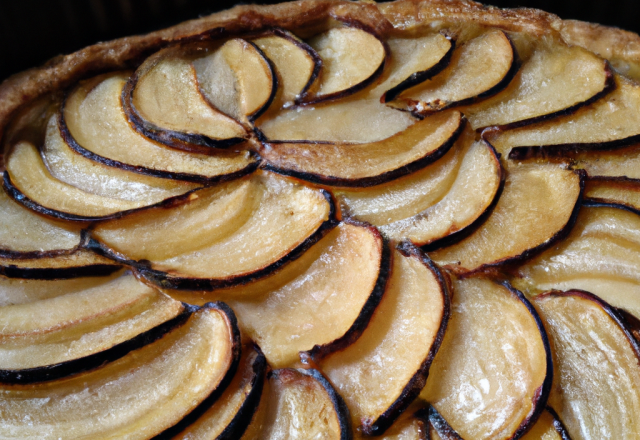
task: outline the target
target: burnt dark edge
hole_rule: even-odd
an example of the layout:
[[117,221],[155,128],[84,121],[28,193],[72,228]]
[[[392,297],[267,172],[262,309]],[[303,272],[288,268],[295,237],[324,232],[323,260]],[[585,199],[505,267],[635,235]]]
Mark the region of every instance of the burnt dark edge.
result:
[[561,437],[561,440],[572,440],[565,426],[559,417],[556,411],[551,407],[547,405],[546,411],[550,413],[554,420],[553,424],[555,429]]
[[273,63],[257,45],[250,40],[244,40],[253,47],[264,60],[269,68],[272,80],[272,86],[270,95],[267,100],[262,107],[252,114],[248,116],[249,123],[252,123],[262,115],[271,105],[276,96],[279,85],[278,82],[278,78],[275,67]]
[[426,412],[428,411],[428,415],[427,415],[430,427],[430,429],[434,429],[443,440],[463,440],[461,437],[431,404]]
[[[142,117],[133,103],[133,94],[140,77],[138,69],[129,78],[122,91],[121,102],[124,112],[128,120],[130,126],[140,134],[147,138],[177,150],[203,154],[215,154],[215,149],[225,149],[246,140],[241,138],[214,139],[205,135],[192,133],[181,132],[160,127],[146,120]],[[153,69],[152,65],[149,70]]]
[[[574,113],[581,108],[589,105],[599,100],[611,92],[616,89],[615,79],[613,74],[613,70],[607,61],[605,61],[605,73],[606,75],[605,84],[602,90],[587,100],[561,110],[550,113],[521,120],[506,124],[494,126],[498,129],[505,130],[518,128],[536,123],[545,121],[559,117],[569,115]],[[485,126],[477,129],[478,133],[486,129],[493,126]]]
[[[436,161],[446,154],[455,143],[463,131],[466,125],[466,119],[462,117],[461,122],[453,134],[444,143],[421,158],[393,170],[389,171],[373,176],[356,179],[349,179],[330,176],[325,176],[318,174],[277,167],[266,160],[262,163],[262,168],[274,172],[316,184],[343,187],[367,187],[382,184],[418,171]],[[305,142],[289,142],[302,144]]]
[[557,232],[551,237],[544,242],[532,248],[526,250],[518,255],[508,257],[489,263],[484,264],[474,269],[468,270],[460,270],[456,267],[449,267],[454,273],[463,279],[481,272],[486,272],[492,269],[525,261],[538,254],[550,247],[555,243],[562,240],[568,236],[576,222],[581,206],[583,206],[583,199],[586,177],[586,173],[582,170],[570,170],[579,176],[579,180],[580,190],[573,210],[566,224]]
[[[300,94],[295,101],[295,106],[307,106],[339,99],[352,95],[366,88],[381,76],[384,70],[390,55],[390,51],[387,44],[370,28],[354,20],[355,21],[342,21],[348,27],[357,28],[372,35],[382,44],[385,55],[380,65],[368,78],[349,88],[325,95],[321,95],[309,96],[309,89]],[[318,69],[318,76],[320,73],[320,69]]]
[[384,433],[418,396],[426,384],[429,373],[430,367],[442,343],[451,313],[450,292],[450,283],[448,279],[430,258],[409,242],[405,241],[401,243],[395,248],[406,257],[416,258],[434,274],[440,286],[443,298],[443,311],[438,331],[432,343],[427,356],[402,391],[397,399],[374,421],[369,420],[363,424],[363,432],[368,435],[380,435]]
[[262,395],[267,367],[267,362],[265,357],[260,348],[254,344],[253,349],[258,353],[252,365],[253,375],[251,382],[251,389],[241,407],[232,420],[215,440],[233,440],[240,439],[245,432],[258,408]]
[[296,369],[295,371],[312,378],[319,382],[325,390],[333,404],[340,427],[340,440],[351,440],[352,438],[351,419],[349,410],[343,399],[327,379],[317,369]]
[[585,197],[583,200],[582,205],[588,207],[607,207],[621,209],[635,214],[640,215],[640,209],[634,206],[622,203],[619,203],[611,201],[607,201],[606,199],[594,198],[589,198]]
[[185,308],[179,315],[165,322],[130,339],[103,351],[79,358],[51,365],[19,370],[0,370],[0,382],[8,384],[27,384],[50,381],[59,379],[98,368],[123,357],[132,351],[136,350],[154,342],[185,323],[191,315],[192,311]]
[[316,362],[334,352],[342,350],[355,342],[362,334],[366,329],[377,307],[382,299],[387,286],[391,271],[391,253],[388,240],[382,236],[376,228],[368,224],[352,221],[348,219],[343,222],[345,223],[366,228],[377,237],[381,245],[381,257],[378,275],[376,282],[366,301],[352,325],[342,336],[332,341],[322,345],[316,345],[310,350],[301,354],[302,357],[309,356]]
[[596,295],[587,291],[576,289],[570,289],[572,290],[562,291],[553,290],[540,294],[535,297],[536,300],[547,297],[555,296],[556,297],[569,297],[573,296],[585,299],[595,303],[604,310],[607,315],[611,318],[624,334],[626,337],[640,363],[640,342],[638,342],[634,336],[632,331],[628,326],[623,316],[620,315],[617,309]]
[[640,319],[633,315],[627,311],[621,308],[616,308],[616,310],[636,340],[640,343]]
[[553,356],[548,335],[539,314],[532,304],[521,291],[517,290],[507,281],[501,281],[496,283],[505,288],[523,304],[533,318],[540,334],[545,351],[546,365],[547,365],[545,378],[542,384],[537,390],[532,403],[533,405],[532,410],[522,422],[510,440],[517,440],[526,434],[533,426],[545,409],[547,405],[548,398],[550,394],[554,375]]
[[485,142],[489,147],[492,152],[497,163],[500,174],[499,179],[499,185],[493,199],[489,205],[481,215],[468,225],[457,231],[426,244],[422,245],[415,243],[420,246],[423,252],[432,252],[442,248],[450,246],[461,241],[469,236],[479,228],[490,216],[494,210],[503,192],[506,178],[506,173],[499,159],[499,155],[491,144]]
[[242,346],[241,343],[241,337],[236,316],[232,309],[225,303],[217,301],[215,302],[209,302],[197,309],[213,309],[222,313],[228,322],[231,330],[233,343],[232,354],[233,359],[226,373],[215,389],[195,408],[176,424],[152,438],[154,440],[169,440],[177,435],[203,415],[220,397],[233,379],[237,371],[240,359]]
[[58,119],[58,123],[61,135],[69,147],[77,153],[89,159],[107,166],[118,168],[137,173],[161,178],[206,184],[211,184],[224,182],[236,179],[255,171],[260,164],[261,157],[253,151],[248,151],[254,162],[249,164],[243,169],[227,174],[209,177],[198,175],[160,170],[127,164],[98,155],[79,145],[71,134],[65,121],[64,112],[69,91],[65,95]]
[[426,70],[414,72],[408,77],[397,85],[388,90],[381,96],[380,101],[382,103],[386,103],[395,99],[402,92],[407,89],[422,83],[432,78],[444,70],[450,63],[451,59],[456,47],[456,40],[446,35],[443,36],[452,44],[446,54],[434,65]]
[[0,274],[8,278],[30,279],[37,280],[50,280],[69,279],[81,277],[96,276],[107,276],[122,268],[118,265],[96,264],[92,265],[63,268],[26,268],[18,267],[14,265],[0,266]]
[[551,158],[559,158],[590,151],[611,151],[622,148],[627,147],[640,142],[640,134],[625,138],[602,142],[588,143],[575,143],[547,145],[527,146],[514,147],[509,151],[508,159],[520,161],[536,158],[542,159]]
[[320,191],[330,205],[329,217],[308,237],[290,252],[279,260],[267,266],[247,274],[217,279],[194,278],[175,276],[162,271],[151,269],[149,261],[137,261],[129,259],[94,239],[89,240],[88,248],[97,253],[113,260],[132,266],[140,276],[159,287],[177,290],[196,291],[210,291],[249,283],[272,274],[289,263],[296,260],[308,249],[317,242],[339,223],[336,219],[336,209],[332,197],[328,191],[320,189]]
[[417,117],[424,117],[436,112],[461,106],[473,104],[493,96],[497,94],[507,87],[512,81],[520,69],[522,64],[518,53],[509,35],[501,30],[509,42],[512,50],[513,57],[509,69],[503,78],[493,86],[475,96],[461,100],[448,103],[443,107],[437,109],[422,111],[424,112],[410,111]]
[[193,189],[179,195],[168,198],[156,203],[138,208],[120,211],[115,213],[103,216],[84,216],[72,214],[46,207],[32,200],[21,192],[18,188],[14,186],[7,171],[4,171],[3,187],[11,198],[25,207],[40,214],[57,219],[76,222],[89,222],[105,220],[117,219],[133,213],[152,208],[158,208],[167,207],[188,200],[192,193],[203,189],[203,187]]

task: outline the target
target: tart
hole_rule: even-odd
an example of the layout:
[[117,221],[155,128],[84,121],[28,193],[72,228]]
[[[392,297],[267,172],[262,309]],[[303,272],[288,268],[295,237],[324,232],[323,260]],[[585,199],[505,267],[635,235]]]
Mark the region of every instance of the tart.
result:
[[640,155],[640,37],[625,31],[562,19],[535,9],[502,10],[463,0],[399,0],[389,3],[305,0],[272,6],[242,6],[147,35],[101,43],[13,77],[0,85],[3,188],[0,206],[0,439],[50,439],[355,439],[376,436],[387,439],[639,439],[640,385],[640,178],[636,164]]

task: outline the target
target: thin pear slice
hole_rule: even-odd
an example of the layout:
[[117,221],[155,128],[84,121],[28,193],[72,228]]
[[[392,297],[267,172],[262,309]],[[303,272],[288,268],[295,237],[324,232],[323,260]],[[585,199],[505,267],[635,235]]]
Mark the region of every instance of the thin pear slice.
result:
[[192,194],[191,202],[167,208],[150,209],[124,218],[101,223],[94,228],[92,236],[100,242],[98,247],[111,256],[138,266],[141,273],[150,280],[159,283],[164,287],[194,290],[208,290],[231,285],[267,275],[288,261],[296,258],[333,226],[333,206],[326,191],[309,188],[273,173],[259,172],[248,178],[205,189]]
[[[160,434],[183,419],[233,374],[239,354],[239,335],[232,312],[223,306],[213,305],[196,312],[182,325],[156,341],[98,369],[65,379],[34,385],[0,385],[3,409],[0,420],[5,438],[25,439],[60,438],[147,439]],[[96,417],[96,413],[109,416]]]
[[613,83],[613,77],[606,62],[592,53],[577,46],[569,47],[559,41],[542,39],[511,82],[501,93],[465,110],[465,113],[474,129],[490,126],[519,126],[567,113],[595,100],[608,91]]
[[486,142],[473,142],[472,133],[466,133],[459,139],[451,150],[441,159],[423,169],[388,183],[361,189],[338,189],[333,192],[340,204],[342,213],[363,221],[369,222],[377,227],[387,236],[396,240],[409,239],[415,244],[422,246],[472,227],[475,222],[488,212],[496,197],[503,179],[503,172],[494,150]]
[[460,274],[480,271],[509,262],[523,259],[550,246],[556,241],[564,237],[573,224],[579,208],[583,185],[583,175],[575,171],[567,170],[552,164],[537,165],[533,164],[512,168],[508,173],[503,192],[494,209],[484,223],[470,235],[454,245],[430,253],[431,258],[439,264],[443,265]]
[[178,323],[175,319],[183,310],[182,304],[143,284],[129,274],[93,288],[27,303],[0,307],[0,381],[5,382],[22,383],[55,379],[96,367],[119,358],[131,350],[147,344],[160,337]]
[[376,86],[370,94],[381,96],[381,102],[391,101],[400,93],[406,89],[430,79],[442,71],[449,64],[456,43],[450,38],[440,33],[436,33],[417,38],[404,38],[398,37],[387,40],[387,44],[391,55],[386,67],[382,83]]
[[557,417],[554,410],[548,407],[541,414],[537,422],[533,426],[521,439],[524,440],[570,440],[569,435],[561,421]]
[[392,101],[392,106],[423,115],[472,100],[494,94],[506,86],[513,77],[515,70],[515,54],[511,42],[505,33],[499,30],[492,30],[459,46],[454,52],[448,67],[439,74],[429,80],[402,92],[394,102],[394,96],[387,96],[387,101]]
[[533,302],[538,310],[554,347],[554,362],[556,369],[549,404],[560,416],[573,440],[604,438],[627,440],[640,438],[640,428],[637,415],[640,411],[640,347],[611,306],[592,294],[581,291],[551,292],[535,297]]
[[193,304],[202,304],[214,298],[225,302],[232,307],[238,316],[242,330],[261,347],[272,368],[281,368],[293,365],[299,360],[299,351],[310,351],[325,354],[344,347],[356,340],[365,329],[383,294],[389,269],[389,252],[377,229],[356,224],[342,223],[334,229],[297,259],[272,276],[256,282],[225,290],[208,293],[194,293],[166,292],[175,298]]
[[416,123],[402,132],[381,141],[363,144],[337,143],[268,143],[259,151],[267,163],[268,168],[287,175],[291,175],[311,182],[341,186],[367,186],[392,180],[422,168],[438,159],[448,151],[462,131],[465,122],[461,113],[455,111],[432,116]]
[[620,206],[633,211],[640,215],[640,185],[635,181],[630,181],[623,179],[619,180],[590,180],[586,182],[584,197],[585,202],[592,204],[603,204]]
[[129,79],[123,90],[122,100],[124,110],[129,120],[138,131],[146,137],[174,148],[205,153],[212,148],[224,148],[238,143],[247,137],[247,132],[238,122],[211,106],[200,92],[194,68],[191,63],[192,51],[197,53],[199,47],[192,49],[188,46],[180,46],[162,50],[146,60]]
[[268,411],[258,440],[311,439],[336,440],[347,440],[352,437],[348,411],[342,399],[327,380],[316,370],[281,369],[272,371],[269,378],[270,392],[268,399]]
[[553,371],[550,346],[541,322],[535,311],[523,294],[507,285],[502,285],[483,278],[470,278],[453,282],[452,312],[444,339],[432,366],[430,375],[420,397],[433,405],[442,416],[461,437],[467,439],[493,439],[497,440],[517,438],[533,424],[544,409],[551,385]]
[[77,152],[90,159],[111,166],[158,177],[201,182],[227,180],[252,171],[257,166],[256,159],[248,152],[230,152],[218,150],[213,155],[192,154],[174,149],[151,141],[137,132],[129,123],[121,104],[122,91],[128,79],[128,73],[110,73],[81,83],[69,94],[63,107],[60,128],[65,141]]
[[37,214],[11,199],[5,191],[0,190],[0,257],[27,257],[50,256],[62,253],[69,253],[76,249],[81,243],[81,225],[57,221]]
[[192,64],[195,69],[199,86],[202,93],[212,106],[227,115],[245,124],[258,117],[270,104],[274,97],[277,87],[277,77],[270,64],[260,49],[253,43],[239,38],[235,38],[228,41],[208,55],[194,60]]
[[640,217],[635,213],[612,207],[585,207],[581,209],[576,224],[567,239],[517,269],[514,284],[523,289],[533,293],[554,289],[563,290],[578,289],[587,290],[599,296],[612,305],[623,309],[640,320]]
[[334,142],[345,142],[360,143],[375,142],[388,138],[405,130],[417,121],[412,115],[406,112],[400,112],[380,103],[378,96],[366,98],[354,98],[306,107],[288,109],[277,113],[270,117],[260,121],[258,126],[263,136],[270,140]]
[[340,27],[331,29],[315,37],[308,41],[309,45],[317,52],[322,62],[319,76],[309,90],[297,102],[306,105],[344,97],[361,90],[374,81],[382,72],[387,54],[384,44],[374,35],[357,27]]
[[276,111],[293,105],[298,97],[306,92],[318,75],[322,65],[319,55],[308,45],[286,30],[276,29],[252,41],[273,64],[278,80],[278,88],[269,109]]
[[425,384],[433,358],[438,350],[446,329],[449,316],[449,298],[448,283],[437,267],[416,248],[408,243],[393,251],[393,261],[388,285],[382,299],[362,336],[349,346],[318,361],[320,367],[343,397],[349,408],[354,426],[361,426],[363,432],[368,435],[382,434],[416,398]]
[[640,86],[623,77],[615,75],[616,88],[606,96],[590,105],[580,108],[574,113],[530,126],[502,132],[498,132],[489,139],[498,151],[511,159],[520,160],[530,157],[553,155],[562,155],[564,151],[600,149],[608,149],[631,144],[640,140]]
[[178,434],[172,437],[175,440],[181,439],[186,440],[194,439],[205,440],[226,440],[239,439],[244,433],[253,417],[260,402],[267,365],[263,354],[254,346],[244,346],[236,374],[222,395],[195,421]]

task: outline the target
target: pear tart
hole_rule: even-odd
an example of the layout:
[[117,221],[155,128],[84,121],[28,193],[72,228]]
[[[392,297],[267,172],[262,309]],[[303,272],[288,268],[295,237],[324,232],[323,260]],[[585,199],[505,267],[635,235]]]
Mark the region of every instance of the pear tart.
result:
[[463,0],[399,0],[387,3],[305,0],[273,6],[242,6],[147,35],[101,43],[6,80],[0,87],[0,136],[3,188],[0,192],[0,439],[269,439],[506,440],[593,439],[640,440],[640,86],[640,37],[625,31],[562,19],[535,9],[502,10]]

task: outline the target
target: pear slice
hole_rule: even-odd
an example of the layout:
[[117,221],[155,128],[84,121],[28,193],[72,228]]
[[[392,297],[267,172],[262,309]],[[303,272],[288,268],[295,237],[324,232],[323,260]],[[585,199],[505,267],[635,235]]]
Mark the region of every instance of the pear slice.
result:
[[529,429],[544,409],[551,385],[553,370],[550,347],[542,323],[531,305],[524,295],[507,285],[502,285],[483,278],[470,278],[453,282],[452,314],[439,351],[434,360],[427,383],[420,395],[421,399],[431,403],[457,433],[464,439],[485,439],[506,440],[518,437]]
[[272,371],[269,377],[270,393],[268,397],[267,413],[258,440],[273,440],[285,438],[301,439],[347,440],[352,438],[349,420],[348,411],[342,399],[327,380],[316,370],[281,369]]
[[510,40],[504,32],[499,30],[491,30],[461,45],[454,51],[451,61],[446,69],[429,80],[404,91],[396,98],[392,95],[386,97],[392,106],[423,115],[449,107],[494,94],[508,85],[517,69],[516,56]]
[[624,179],[618,180],[588,180],[586,183],[584,197],[585,203],[592,204],[598,204],[613,205],[625,208],[634,212],[640,215],[640,187],[637,182]]
[[612,207],[590,207],[586,206],[581,209],[576,224],[566,240],[543,253],[514,271],[517,278],[513,280],[515,285],[532,293],[554,289],[563,290],[577,289],[589,291],[599,296],[613,306],[620,308],[640,319],[640,241],[640,217],[635,213]]
[[343,186],[366,186],[386,182],[420,169],[440,158],[449,150],[461,132],[465,122],[461,113],[454,111],[432,116],[416,123],[404,131],[386,139],[377,142],[361,144],[339,143],[319,143],[307,142],[299,143],[279,142],[268,143],[259,151],[267,163],[267,168],[285,174],[316,183]]
[[[428,435],[428,418],[424,416],[424,411],[425,403],[416,401],[406,409],[398,419],[382,435],[377,437],[379,440],[432,440]],[[360,440],[370,439],[371,437],[366,435],[359,430],[355,429],[353,439]]]
[[456,44],[451,38],[440,33],[436,33],[416,38],[405,38],[399,37],[391,38],[386,41],[391,55],[381,82],[370,94],[379,96],[382,91],[381,102],[392,101],[399,94],[406,89],[414,86],[432,78],[448,66]]
[[425,384],[432,361],[440,346],[449,319],[449,297],[448,282],[436,266],[415,247],[406,242],[392,253],[393,261],[388,286],[366,329],[354,343],[319,360],[320,367],[343,397],[349,408],[354,426],[360,426],[366,435],[382,434],[416,398]]
[[79,247],[82,241],[81,233],[82,225],[63,222],[51,219],[37,214],[11,199],[5,191],[0,190],[0,257],[34,258],[72,252]]
[[319,76],[306,93],[302,95],[298,101],[299,104],[307,105],[345,97],[361,90],[371,83],[382,73],[387,55],[385,45],[374,35],[362,29],[355,27],[341,27],[331,29],[315,37],[308,41],[309,45],[316,51],[322,61],[322,65]]
[[226,41],[222,46],[203,57],[195,59],[192,64],[196,72],[199,87],[202,93],[212,106],[227,115],[247,125],[259,116],[270,104],[274,97],[278,86],[277,77],[265,55],[254,43],[238,38]]
[[640,150],[638,144],[625,148],[606,150],[575,151],[563,155],[569,159],[573,168],[585,170],[591,178],[607,180],[640,181]]
[[237,371],[233,379],[214,404],[210,407],[194,422],[177,434],[170,438],[177,440],[187,440],[191,439],[208,440],[214,440],[239,439],[244,434],[256,411],[261,398],[267,365],[263,354],[254,346],[244,346]]
[[247,137],[247,133],[240,123],[211,106],[200,92],[194,67],[191,63],[192,52],[204,51],[207,47],[179,46],[165,49],[148,58],[129,79],[123,90],[122,101],[124,110],[130,122],[138,132],[151,139],[177,149],[205,153],[212,148],[224,148],[238,143]]
[[273,368],[281,368],[294,365],[299,359],[299,352],[304,351],[326,354],[349,345],[359,337],[366,327],[383,294],[389,269],[389,252],[386,245],[375,228],[346,223],[341,223],[300,257],[272,276],[253,283],[215,292],[193,293],[167,292],[176,299],[194,304],[202,304],[214,298],[225,302],[233,308],[239,319],[242,331],[259,345]]
[[561,155],[566,151],[573,151],[599,149],[610,149],[631,144],[640,140],[640,86],[621,76],[615,75],[616,88],[606,96],[590,105],[580,108],[574,113],[529,126],[492,134],[488,140],[503,154],[511,159],[520,160],[530,157],[536,157],[552,155]]
[[579,208],[583,187],[583,175],[578,172],[567,170],[552,164],[532,164],[512,168],[508,173],[503,192],[494,209],[484,223],[467,237],[455,244],[430,253],[431,258],[439,264],[446,266],[456,273],[465,274],[481,271],[496,266],[526,258],[548,247],[566,235],[574,222]]
[[476,222],[489,212],[495,200],[503,180],[503,172],[494,150],[486,142],[474,142],[473,133],[467,132],[462,135],[449,152],[442,158],[421,170],[387,183],[360,189],[338,189],[333,192],[340,204],[343,215],[369,222],[377,227],[387,236],[395,240],[410,239],[413,243],[421,246],[426,245],[473,227]]
[[306,187],[273,173],[259,172],[248,178],[227,183],[192,193],[187,201],[169,208],[163,207],[149,209],[123,218],[101,223],[94,228],[92,235],[100,243],[94,243],[96,249],[116,259],[135,265],[144,277],[165,287],[192,290],[210,290],[247,281],[267,275],[287,262],[296,258],[334,225],[332,204],[326,192]]
[[580,440],[596,438],[637,439],[640,428],[637,415],[640,411],[640,347],[615,311],[606,303],[592,294],[581,291],[551,292],[534,297],[533,302],[540,314],[554,347],[554,362],[556,369],[553,386],[548,403],[559,415],[572,439]]
[[466,109],[465,113],[474,129],[491,126],[516,127],[571,112],[598,99],[613,86],[613,76],[605,60],[584,49],[577,46],[570,47],[555,39],[541,39],[508,86],[499,94]]
[[[196,312],[183,324],[160,339],[100,368],[68,378],[34,385],[0,385],[4,410],[0,415],[4,436],[21,439],[66,438],[109,438],[148,439],[175,425],[191,412],[234,373],[239,354],[239,335],[232,312],[223,305],[212,305]],[[95,414],[110,415],[96,418]]]
[[317,52],[290,32],[282,29],[275,29],[258,38],[251,40],[272,63],[278,78],[278,88],[269,109],[275,111],[292,106],[298,97],[305,93],[319,74],[322,62]]
[[92,160],[111,166],[158,177],[199,182],[210,182],[230,179],[249,173],[257,167],[256,158],[246,151],[236,152],[217,150],[210,155],[192,154],[174,149],[151,141],[137,132],[129,123],[121,104],[122,91],[128,79],[128,73],[110,73],[81,83],[68,95],[62,110],[60,124],[61,134],[70,147],[80,154]]
[[55,379],[82,371],[91,369],[124,356],[127,352],[145,345],[162,336],[181,321],[175,319],[183,310],[182,304],[143,284],[128,273],[116,279],[89,289],[22,304],[0,306],[0,378],[1,382],[23,383]]
[[553,409],[547,407],[541,414],[537,422],[533,426],[521,439],[524,440],[570,440],[569,434]]

